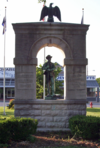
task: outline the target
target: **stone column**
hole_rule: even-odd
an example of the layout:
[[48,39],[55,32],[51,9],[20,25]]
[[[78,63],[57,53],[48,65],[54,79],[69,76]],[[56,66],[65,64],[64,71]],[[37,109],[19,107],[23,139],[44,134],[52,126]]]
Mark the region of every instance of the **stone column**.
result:
[[65,100],[69,100],[82,99],[80,100],[86,99],[86,69],[87,59],[64,59],[65,71],[65,76],[64,74],[65,81],[65,85],[64,89],[65,95],[64,93],[65,99]]
[[15,69],[15,100],[29,100],[36,99],[36,72],[37,58],[34,58],[30,61],[26,60],[28,59],[22,58],[16,58],[14,59]]

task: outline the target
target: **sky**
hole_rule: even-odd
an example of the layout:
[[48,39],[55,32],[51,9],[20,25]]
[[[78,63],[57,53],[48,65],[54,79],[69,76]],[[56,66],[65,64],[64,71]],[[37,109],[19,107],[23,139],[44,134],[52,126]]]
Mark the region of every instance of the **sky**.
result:
[[[88,75],[96,75],[96,78],[100,77],[100,0],[47,0],[46,4],[49,8],[49,4],[53,2],[53,7],[58,6],[60,9],[62,22],[67,23],[74,23],[79,24],[81,23],[82,13],[82,8],[84,8],[84,24],[90,25],[88,32],[87,30],[86,41],[86,52],[88,60]],[[7,27],[5,43],[5,66],[8,67],[14,67],[13,63],[13,59],[15,56],[15,34],[12,25],[12,23],[16,23],[35,22],[39,22],[41,12],[43,5],[43,3],[38,3],[38,0],[7,0],[0,0],[0,51],[0,67],[4,67],[4,35],[2,34],[3,30],[2,22],[5,15],[5,5],[7,8],[6,12],[7,20]],[[50,54],[51,56],[52,54],[52,62],[57,62],[62,65],[63,65],[63,55],[59,49],[52,47],[53,48],[47,47],[46,48],[46,55]],[[37,56],[38,60],[38,65],[43,63],[43,57],[44,53],[43,50],[45,49],[41,49]],[[54,17],[55,22],[59,22],[59,20]]]

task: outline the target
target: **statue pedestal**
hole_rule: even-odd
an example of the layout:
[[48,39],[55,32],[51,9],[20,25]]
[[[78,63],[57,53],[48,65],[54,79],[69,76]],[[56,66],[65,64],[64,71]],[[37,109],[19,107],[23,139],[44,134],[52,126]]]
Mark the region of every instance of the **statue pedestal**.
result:
[[25,100],[23,99],[19,100],[15,99],[14,101],[15,105],[14,107],[15,109],[15,113],[14,111],[15,117],[19,117],[20,115],[21,119],[23,117],[37,119],[38,121],[38,126],[37,131],[45,132],[50,131],[68,131],[69,129],[69,120],[72,116],[79,115],[86,115],[86,100],[80,99],[66,100],[62,99],[54,100],[47,100],[39,99],[33,100],[35,99]]
[[45,100],[52,100],[63,99],[63,96],[62,98],[60,94],[56,94],[52,96],[47,96],[46,95]]

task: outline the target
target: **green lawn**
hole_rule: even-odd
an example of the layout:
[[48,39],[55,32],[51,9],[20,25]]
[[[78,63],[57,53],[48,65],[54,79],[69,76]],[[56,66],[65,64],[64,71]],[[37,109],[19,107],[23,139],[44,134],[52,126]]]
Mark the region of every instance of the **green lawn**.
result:
[[100,117],[100,108],[87,108],[87,116],[95,116]]
[[12,109],[8,109],[6,106],[5,109],[6,115],[3,115],[4,110],[3,107],[0,107],[0,118],[7,118],[8,119],[14,117],[14,110]]
[[[15,117],[14,116],[14,110],[12,109],[7,109],[7,107],[5,107],[5,109],[6,115],[3,115],[3,107],[0,107],[0,118],[4,118],[4,117],[8,119],[9,118]],[[87,115],[90,116],[95,116],[100,117],[100,108],[87,108]]]

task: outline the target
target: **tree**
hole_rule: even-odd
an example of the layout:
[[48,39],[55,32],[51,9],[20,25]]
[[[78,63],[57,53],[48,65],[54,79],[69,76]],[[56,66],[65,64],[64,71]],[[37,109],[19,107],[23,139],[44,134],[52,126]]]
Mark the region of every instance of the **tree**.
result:
[[46,0],[38,0],[39,3],[43,2],[46,3]]
[[96,80],[98,83],[100,87],[100,78],[97,78]]
[[36,67],[36,97],[39,98],[43,98],[43,74],[42,65],[39,65],[39,67]]
[[[43,74],[42,65],[38,65],[40,66],[36,68],[36,97],[39,98],[43,98]],[[55,76],[55,94],[59,94],[63,95],[63,88],[62,90],[63,86],[63,81],[59,81],[56,79],[60,72],[61,72],[61,68],[59,67],[57,67],[57,63],[55,63],[56,69],[54,72]],[[45,89],[46,94],[47,96],[47,86]]]

